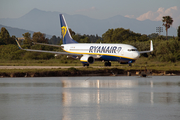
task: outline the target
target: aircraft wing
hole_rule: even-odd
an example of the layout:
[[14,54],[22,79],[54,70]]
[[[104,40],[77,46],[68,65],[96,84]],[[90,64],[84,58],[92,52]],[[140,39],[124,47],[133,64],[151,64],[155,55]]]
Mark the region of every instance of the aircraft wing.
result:
[[148,51],[139,51],[139,53],[148,53],[153,51],[153,43],[151,39],[150,46],[150,50]]
[[[47,53],[58,54],[71,55],[76,56],[80,56],[82,54],[76,54],[64,52],[50,51],[41,50],[27,49],[23,49],[20,45],[18,41],[19,40],[16,40],[18,47],[23,50],[27,51],[38,52]],[[56,45],[56,48],[58,46],[59,48],[59,45]]]
[[62,47],[60,45],[48,44],[41,43],[31,42],[34,44],[44,45],[56,47]]

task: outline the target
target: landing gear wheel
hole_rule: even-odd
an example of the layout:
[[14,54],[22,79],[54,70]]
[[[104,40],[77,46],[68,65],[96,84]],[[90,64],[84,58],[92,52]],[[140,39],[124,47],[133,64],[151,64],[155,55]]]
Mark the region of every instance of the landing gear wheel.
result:
[[131,65],[133,64],[129,63],[129,67],[133,66]]
[[111,62],[107,61],[109,62],[105,62],[104,66],[111,66]]
[[89,64],[83,64],[84,68],[86,65],[88,68]]
[[111,62],[108,62],[108,66],[111,66]]

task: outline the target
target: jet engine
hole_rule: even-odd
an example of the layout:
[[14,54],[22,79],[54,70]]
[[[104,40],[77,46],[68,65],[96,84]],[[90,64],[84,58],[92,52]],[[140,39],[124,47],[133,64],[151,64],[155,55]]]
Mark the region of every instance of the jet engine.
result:
[[92,56],[88,55],[83,55],[80,59],[81,62],[84,63],[89,64],[93,64],[95,60],[94,59]]

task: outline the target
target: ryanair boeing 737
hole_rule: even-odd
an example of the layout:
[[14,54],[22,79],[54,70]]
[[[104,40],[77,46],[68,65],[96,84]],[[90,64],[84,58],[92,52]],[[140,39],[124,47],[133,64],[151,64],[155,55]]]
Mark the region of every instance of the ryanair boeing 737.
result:
[[148,51],[136,51],[138,50],[134,47],[130,45],[126,44],[117,44],[101,43],[97,44],[93,43],[79,43],[72,39],[67,24],[63,15],[61,13],[60,15],[61,33],[62,33],[63,43],[61,46],[59,45],[52,45],[48,44],[36,43],[37,44],[52,46],[57,47],[61,47],[65,52],[47,51],[42,50],[24,49],[22,48],[17,40],[16,41],[20,49],[28,51],[39,52],[44,52],[56,54],[64,54],[69,56],[67,57],[72,57],[78,59],[82,62],[83,66],[89,66],[89,64],[93,64],[95,61],[96,60],[105,61],[105,66],[111,66],[111,61],[117,61],[121,64],[127,64],[131,65],[131,63],[133,63],[139,58],[140,54],[141,53],[145,53],[152,52],[153,50],[153,44],[151,40],[150,45],[150,50]]

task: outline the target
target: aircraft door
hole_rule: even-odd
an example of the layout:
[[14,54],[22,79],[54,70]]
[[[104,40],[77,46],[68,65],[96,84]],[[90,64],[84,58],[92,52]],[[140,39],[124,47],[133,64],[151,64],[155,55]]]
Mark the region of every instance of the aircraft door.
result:
[[69,46],[66,46],[65,49],[67,51],[69,51]]
[[124,55],[124,52],[122,48],[121,53],[121,55]]

